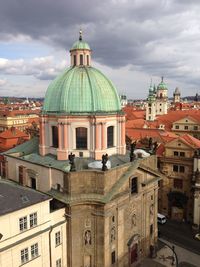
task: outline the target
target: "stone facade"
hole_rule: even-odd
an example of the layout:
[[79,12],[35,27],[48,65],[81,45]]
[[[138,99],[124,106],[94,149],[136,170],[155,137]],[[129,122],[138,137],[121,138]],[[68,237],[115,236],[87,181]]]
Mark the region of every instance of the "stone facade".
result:
[[193,172],[194,160],[193,156],[197,147],[190,143],[186,143],[183,138],[179,137],[165,144],[165,151],[163,156],[159,158],[160,171],[167,176],[160,182],[159,197],[159,206],[158,208],[159,212],[168,216],[173,219],[180,221],[184,219],[192,223],[193,219],[193,211],[194,193],[192,189],[193,185]]
[[150,246],[155,247],[157,242],[157,212],[158,186],[159,174],[156,170],[156,156],[152,156],[146,159],[139,159],[133,162],[122,164],[105,172],[96,170],[85,170],[73,172],[65,172],[25,161],[21,158],[10,154],[4,159],[7,163],[7,177],[18,182],[19,182],[19,166],[24,168],[23,176],[24,185],[31,186],[30,181],[30,176],[34,176],[37,181],[37,189],[44,192],[48,192],[52,197],[62,202],[66,205],[67,231],[67,266],[74,267],[82,266],[86,267],[91,266],[106,267],[118,265],[119,266],[133,266],[145,256],[150,255]]

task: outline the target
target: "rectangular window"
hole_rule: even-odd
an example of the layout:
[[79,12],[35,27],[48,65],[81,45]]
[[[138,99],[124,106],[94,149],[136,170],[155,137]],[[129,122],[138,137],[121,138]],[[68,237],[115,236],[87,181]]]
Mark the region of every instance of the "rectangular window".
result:
[[137,177],[135,177],[131,179],[131,194],[136,193],[138,192],[137,183]]
[[107,147],[109,148],[114,146],[114,126],[109,126],[107,129]]
[[194,126],[194,130],[198,130],[198,126]]
[[21,264],[23,264],[29,261],[28,248],[24,248],[26,249],[21,250]]
[[188,126],[184,126],[184,129],[187,130],[188,130]]
[[80,55],[80,65],[83,65],[83,55]]
[[179,168],[179,172],[184,173],[185,171],[185,167],[184,166],[180,166]]
[[177,125],[175,125],[175,129],[179,129],[179,126]]
[[37,213],[36,212],[31,214],[30,215],[30,227],[38,226],[37,225]]
[[87,64],[89,67],[89,55],[87,55]]
[[173,172],[178,172],[178,166],[177,165],[173,165]]
[[55,235],[55,245],[57,246],[61,244],[61,235],[60,231],[58,232],[56,232]]
[[22,231],[27,230],[28,226],[27,228],[27,216],[20,218],[19,221],[19,225],[20,231]]
[[32,177],[30,178],[31,184],[31,188],[36,189],[36,179]]
[[52,146],[56,148],[58,148],[58,127],[56,126],[52,126]]
[[31,246],[31,257],[32,259],[38,257],[39,253],[38,252],[38,243],[34,244]]
[[59,260],[56,260],[56,267],[61,267],[61,259],[57,259]]
[[73,59],[74,57],[74,63],[73,61],[75,67],[76,65],[76,55],[74,55]]
[[22,184],[23,186],[23,172],[24,174],[23,169],[24,169],[23,166],[19,166],[18,168],[19,176],[19,184]]
[[185,157],[185,152],[180,152],[180,157]]
[[178,156],[178,151],[174,151],[174,156]]
[[183,180],[179,179],[174,179],[174,188],[182,189],[183,187]]
[[114,264],[116,260],[115,257],[115,252],[114,250],[111,254],[111,263]]

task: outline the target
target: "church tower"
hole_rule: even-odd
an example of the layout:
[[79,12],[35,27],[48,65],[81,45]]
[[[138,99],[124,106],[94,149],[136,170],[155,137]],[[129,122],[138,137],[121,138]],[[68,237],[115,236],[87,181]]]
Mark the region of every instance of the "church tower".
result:
[[149,88],[149,92],[146,105],[146,120],[149,121],[154,121],[156,118],[156,100],[155,93],[156,95],[155,88],[152,87],[152,83]]
[[166,85],[163,80],[163,76],[162,79],[156,90],[155,84],[153,88],[152,84],[150,85],[149,92],[146,105],[146,120],[149,121],[153,121],[156,119],[157,115],[160,115],[167,114],[168,104],[168,95],[167,97],[168,90]]
[[73,153],[77,157],[93,158],[99,161],[104,153],[110,156],[116,154],[125,154],[125,116],[122,111],[119,97],[115,87],[107,77],[91,65],[91,50],[88,44],[83,40],[81,30],[79,40],[75,42],[70,50],[71,62],[71,66],[58,76],[49,86],[46,93],[41,117],[40,118],[40,145],[39,147],[40,155],[44,156],[48,154],[52,154],[56,155],[58,160],[64,160],[68,159],[68,154]]
[[181,93],[180,95],[180,91],[178,87],[177,86],[173,94],[173,103],[180,103],[180,99],[181,101],[180,97]]
[[156,100],[156,115],[162,115],[167,114],[168,104],[168,89],[166,85],[163,80],[163,76],[161,80],[161,81],[157,87]]

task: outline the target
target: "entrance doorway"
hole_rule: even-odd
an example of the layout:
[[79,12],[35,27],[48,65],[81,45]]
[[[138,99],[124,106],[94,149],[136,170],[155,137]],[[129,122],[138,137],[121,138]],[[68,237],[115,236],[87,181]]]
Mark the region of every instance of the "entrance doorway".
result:
[[134,244],[130,249],[130,266],[132,266],[132,264],[136,262],[138,259],[137,244]]

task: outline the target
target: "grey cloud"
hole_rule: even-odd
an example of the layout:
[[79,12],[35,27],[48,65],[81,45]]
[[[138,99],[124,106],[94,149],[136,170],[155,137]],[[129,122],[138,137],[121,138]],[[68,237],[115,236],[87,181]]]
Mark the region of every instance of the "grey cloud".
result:
[[60,62],[60,64],[55,64],[54,59],[53,57],[41,57],[39,58],[33,58],[32,60],[26,61],[22,59],[16,60],[10,60],[2,58],[0,58],[0,68],[1,74],[8,75],[23,75],[32,76],[38,79],[43,80],[50,80],[56,77],[57,74],[63,69],[64,63],[65,62]]
[[[71,1],[61,0],[57,1],[51,0],[36,0],[32,1],[22,0],[9,0],[1,2],[0,17],[0,34],[1,38],[8,39],[16,38],[17,35],[24,35],[29,37],[49,44],[60,49],[69,49],[72,44],[78,37],[78,30],[81,25],[84,31],[84,38],[89,42],[92,49],[94,49],[93,57],[95,61],[113,68],[118,68],[129,65],[134,69],[147,73],[150,75],[160,76],[164,75],[171,79],[178,80],[187,84],[192,83],[195,87],[199,82],[193,62],[198,57],[198,45],[200,38],[200,33],[198,30],[200,26],[199,18],[200,6],[200,1],[196,0],[110,0],[81,0],[75,0]],[[51,62],[50,66],[37,62],[38,70],[33,63],[21,66],[23,74],[32,75],[39,79],[49,79],[54,77],[59,69]],[[15,63],[12,67],[7,68],[7,73],[16,73],[19,68]],[[187,66],[187,72],[184,67]]]

